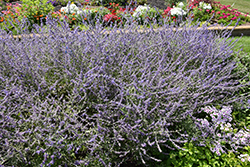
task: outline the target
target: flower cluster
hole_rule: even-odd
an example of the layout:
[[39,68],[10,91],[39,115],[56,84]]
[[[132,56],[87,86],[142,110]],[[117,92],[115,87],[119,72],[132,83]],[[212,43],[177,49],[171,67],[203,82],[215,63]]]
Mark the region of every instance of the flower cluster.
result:
[[247,130],[242,130],[242,129],[238,131],[233,138],[233,140],[236,144],[247,145],[250,143],[250,130],[246,129]]
[[179,7],[173,7],[170,11],[171,15],[174,16],[172,15],[177,16],[179,16],[182,15],[180,16],[185,15],[188,13],[186,12],[181,8]]
[[215,18],[219,20],[218,23],[224,23],[228,21],[233,21],[233,23],[237,23],[235,22],[240,18],[241,20],[239,24],[242,24],[242,20],[244,20],[249,21],[249,17],[246,17],[248,16],[246,15],[250,13],[245,14],[243,14],[236,9],[231,9],[231,5],[223,5],[219,3],[221,2],[213,2],[215,3],[214,8],[216,9],[216,13]]
[[[250,142],[250,135],[249,130],[244,130],[240,129],[237,133],[237,129],[233,128],[230,122],[232,121],[232,117],[231,113],[232,113],[231,107],[229,107],[223,106],[221,110],[218,110],[214,107],[206,107],[201,109],[210,116],[208,117],[203,119],[196,119],[196,124],[202,132],[201,136],[205,137],[209,134],[213,134],[212,138],[218,138],[217,142],[209,143],[212,144],[211,151],[218,153],[216,154],[221,156],[221,152],[225,153],[228,149],[221,143],[226,143],[232,147],[233,151],[237,152],[237,148],[242,148],[242,146],[247,146]],[[211,118],[211,121],[209,121],[209,117]]]
[[139,17],[141,15],[145,14],[150,8],[150,7],[146,5],[142,6],[144,5],[139,5],[135,10],[133,14],[133,17]]
[[250,156],[247,154],[242,154],[238,156],[239,160],[240,158],[242,162],[249,161],[250,163]]
[[119,19],[120,19],[122,18],[115,16],[117,15],[112,14],[109,14],[105,15],[103,19],[104,19],[105,22],[109,22],[110,21],[114,22]]
[[206,10],[206,9],[211,10],[212,8],[212,6],[210,4],[202,2],[200,2],[199,5],[199,7]]
[[66,7],[62,7],[60,11],[65,14],[71,14],[75,13],[80,14],[81,12],[77,6],[73,3],[69,4],[68,3]]

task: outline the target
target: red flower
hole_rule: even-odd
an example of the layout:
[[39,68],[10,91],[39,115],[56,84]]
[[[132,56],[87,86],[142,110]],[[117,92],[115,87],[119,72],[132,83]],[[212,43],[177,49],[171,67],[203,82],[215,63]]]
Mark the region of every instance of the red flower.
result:
[[112,10],[112,12],[111,13],[115,15],[116,10]]
[[174,17],[173,15],[173,19],[176,19],[175,15]]

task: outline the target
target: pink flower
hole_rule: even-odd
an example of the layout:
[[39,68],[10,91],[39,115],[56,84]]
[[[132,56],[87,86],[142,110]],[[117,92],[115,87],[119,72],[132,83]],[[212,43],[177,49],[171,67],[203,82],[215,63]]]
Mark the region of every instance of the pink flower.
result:
[[213,9],[211,13],[214,13],[215,11]]
[[173,9],[171,7],[167,7],[167,8],[168,9],[164,10],[164,14],[170,14],[170,10]]
[[106,14],[103,18],[103,19],[105,22],[117,20],[118,18],[116,15],[112,14]]
[[220,14],[220,11],[218,11],[217,14]]
[[230,19],[233,20],[237,19],[237,17],[233,17],[233,18]]
[[238,17],[239,15],[240,14],[236,14],[234,15]]
[[227,16],[230,16],[230,13],[228,13]]
[[223,18],[227,18],[229,16],[224,15]]
[[207,9],[206,11],[209,12],[211,10]]
[[219,19],[222,19],[224,17],[219,17]]
[[171,7],[167,7],[167,9],[163,11],[166,13],[168,13],[172,8]]
[[123,12],[127,9],[125,8],[121,8],[120,7],[119,12]]

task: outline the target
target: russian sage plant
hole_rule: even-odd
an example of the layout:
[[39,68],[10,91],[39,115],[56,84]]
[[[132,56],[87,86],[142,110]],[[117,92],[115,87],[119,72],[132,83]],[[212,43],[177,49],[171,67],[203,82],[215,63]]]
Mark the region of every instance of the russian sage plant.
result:
[[[175,31],[172,25],[163,25],[163,28],[156,31],[150,28],[139,30],[135,24],[125,25],[125,29],[117,29],[115,25],[109,32],[105,31],[102,26],[97,24],[87,31],[70,31],[69,25],[65,22],[60,22],[61,26],[57,26],[57,22],[48,17],[46,33],[43,27],[35,26],[37,34],[32,37],[22,36],[21,40],[16,40],[1,29],[0,56],[0,157],[1,165],[23,166],[27,165],[36,166],[56,166],[60,165],[69,166],[90,165],[99,166],[117,166],[132,160],[138,160],[145,164],[150,160],[161,161],[151,155],[150,150],[157,149],[160,153],[171,145],[178,149],[194,137],[191,132],[200,130],[194,120],[200,121],[199,111],[205,106],[232,105],[236,102],[244,101],[249,96],[236,94],[238,90],[246,86],[250,83],[240,84],[241,79],[235,69],[237,65],[233,57],[238,54],[233,51],[233,46],[205,27],[201,30],[197,30],[198,26],[190,27],[184,27],[180,30]],[[211,133],[210,131],[200,129],[202,134],[204,131]]]

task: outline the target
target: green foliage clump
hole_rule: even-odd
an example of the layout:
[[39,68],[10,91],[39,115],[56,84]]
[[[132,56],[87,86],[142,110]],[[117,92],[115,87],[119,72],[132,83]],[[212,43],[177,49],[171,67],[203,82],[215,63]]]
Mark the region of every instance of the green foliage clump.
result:
[[[185,143],[183,149],[185,150],[180,150],[176,151],[176,150],[170,152],[170,154],[166,156],[158,154],[162,158],[162,162],[156,164],[157,167],[171,166],[178,167],[193,167],[197,166],[208,167],[246,167],[250,165],[250,162],[242,160],[236,155],[234,153],[230,152],[226,154],[222,154],[219,156],[215,153],[213,153],[206,145],[205,147],[201,146],[196,146],[191,143]],[[248,150],[250,150],[249,147]]]

